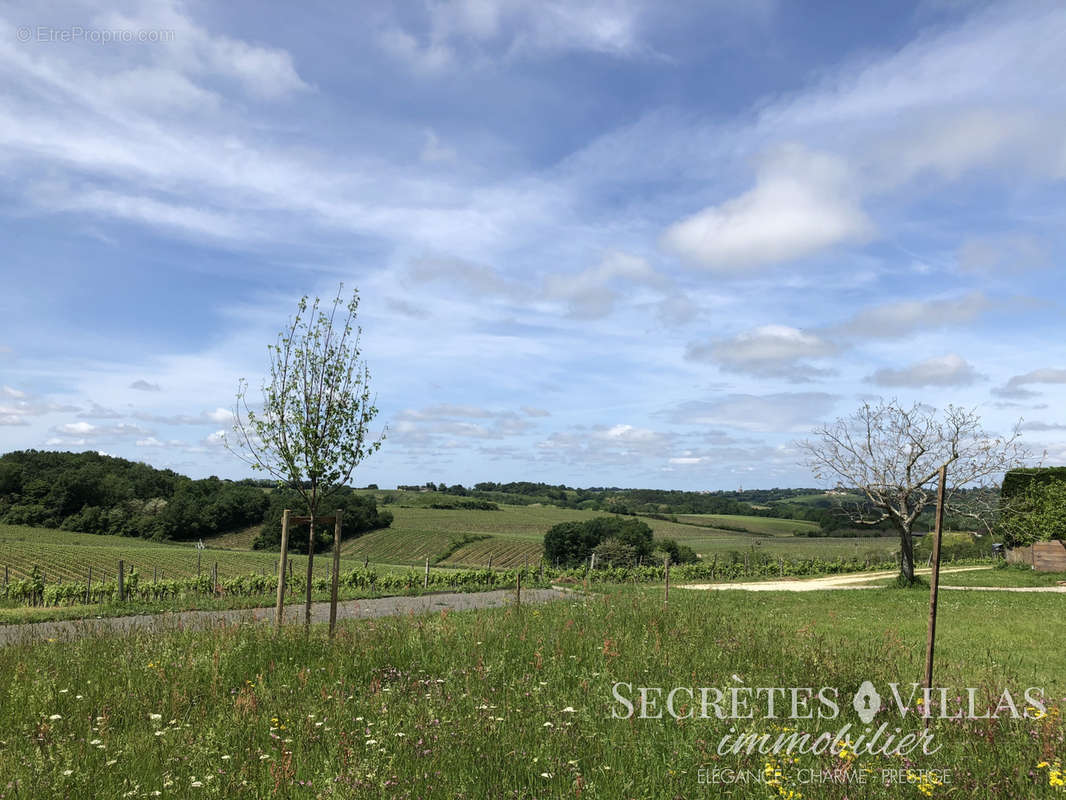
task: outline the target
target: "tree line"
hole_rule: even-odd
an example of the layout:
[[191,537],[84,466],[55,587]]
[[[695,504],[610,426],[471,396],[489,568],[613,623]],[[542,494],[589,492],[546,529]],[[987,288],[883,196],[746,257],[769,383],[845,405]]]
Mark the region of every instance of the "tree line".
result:
[[[263,528],[253,546],[264,550],[278,547],[281,511],[288,507],[298,514],[306,513],[301,495],[293,489],[270,491],[278,482],[266,480],[224,480],[214,476],[195,480],[176,472],[89,451],[81,453],[26,450],[0,455],[0,523],[59,528],[71,531],[137,537],[158,540],[194,540],[262,524]],[[392,514],[378,510],[374,499],[345,488],[332,501],[335,507],[344,509],[343,537],[390,525]],[[331,529],[321,531],[323,542],[332,537]]]

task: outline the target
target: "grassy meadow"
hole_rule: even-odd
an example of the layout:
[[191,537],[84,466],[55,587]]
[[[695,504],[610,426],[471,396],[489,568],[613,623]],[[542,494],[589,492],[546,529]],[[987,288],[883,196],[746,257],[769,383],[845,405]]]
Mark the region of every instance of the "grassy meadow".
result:
[[[676,592],[665,608],[659,591],[617,588],[585,597],[577,593],[552,604],[344,623],[332,643],[321,631],[286,630],[278,639],[258,626],[156,636],[118,635],[0,649],[0,717],[0,794],[3,798],[232,797],[331,798],[682,798],[708,796],[841,798],[958,797],[977,798],[1062,798],[1055,765],[1066,763],[1062,712],[1066,709],[1066,657],[1061,596],[957,592],[941,597],[936,686],[977,688],[978,711],[994,705],[1003,689],[1045,688],[1048,710],[1040,719],[937,720],[932,729],[938,753],[903,757],[851,753],[798,755],[798,760],[718,751],[721,738],[734,733],[835,732],[846,722],[859,724],[847,701],[865,679],[884,690],[890,682],[921,681],[927,593],[903,590],[803,594]],[[763,701],[752,719],[611,718],[626,711],[611,695],[615,682],[654,687],[834,687],[840,691],[840,717],[832,720],[767,719]],[[906,733],[922,729],[912,710],[902,718],[892,709],[876,717]],[[763,777],[738,783],[706,783],[713,770]],[[848,784],[803,782],[824,769],[849,778]]]

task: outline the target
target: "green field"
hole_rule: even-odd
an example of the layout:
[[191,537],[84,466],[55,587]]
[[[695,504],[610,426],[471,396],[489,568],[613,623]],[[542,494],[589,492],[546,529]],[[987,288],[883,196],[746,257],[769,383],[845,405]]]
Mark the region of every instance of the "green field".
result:
[[[7,569],[10,580],[27,577],[35,565],[43,572],[47,582],[64,581],[84,581],[91,565],[94,581],[113,580],[117,574],[118,561],[123,559],[127,570],[135,567],[142,577],[149,579],[158,572],[163,579],[197,576],[197,548],[191,543],[157,543],[137,538],[83,534],[51,529],[4,525],[0,524],[0,570]],[[208,548],[201,553],[200,568],[204,574],[210,573],[217,561],[220,578],[253,573],[276,573],[277,553]],[[315,575],[325,575],[331,565],[330,556],[321,554],[315,560]],[[294,555],[293,570],[306,570],[306,556]],[[350,569],[362,564],[362,560],[342,559],[342,569]]]
[[679,521],[702,525],[713,528],[719,525],[728,526],[727,530],[731,528],[742,528],[748,532],[766,536],[792,536],[795,531],[816,531],[821,529],[817,523],[801,520],[781,519],[757,516],[711,514],[687,514],[677,516]]
[[[1066,653],[1062,647],[1061,596],[953,592],[941,597],[936,683],[942,687],[976,687],[979,714],[994,706],[1001,691],[1043,686],[1049,712],[1041,717],[933,721],[935,755],[806,754],[787,759],[717,751],[729,730],[775,737],[788,729],[818,735],[858,721],[848,701],[864,679],[882,688],[921,679],[927,602],[925,591],[878,590],[842,593],[678,593],[665,608],[659,592],[620,589],[539,606],[342,623],[335,641],[294,629],[275,638],[267,628],[247,627],[158,635],[102,635],[72,642],[32,644],[0,650],[0,699],[0,791],[11,797],[519,798],[797,797],[826,798],[1058,798],[1056,764],[1065,764]],[[840,718],[791,721],[784,710],[768,718],[764,700],[731,715],[675,720],[656,705],[663,718],[611,718],[626,711],[611,695],[616,682],[657,687],[831,687],[840,694]],[[714,768],[774,776],[776,784],[710,785],[701,781]],[[950,784],[886,784],[884,774],[906,774],[906,768],[947,770]],[[804,774],[859,773],[868,779],[863,787],[804,783]],[[892,707],[883,720],[906,734],[922,730],[912,709],[903,717]],[[682,693],[676,710],[684,715],[693,705]]]
[[[344,542],[342,551],[345,570],[361,564],[367,558],[373,565],[420,566],[428,558],[432,564],[451,567],[488,566],[515,567],[541,560],[543,535],[554,524],[603,516],[602,512],[565,509],[550,505],[500,506],[499,510],[435,509],[420,505],[388,505],[395,518],[392,526]],[[0,525],[0,570],[7,566],[11,580],[28,575],[35,563],[44,571],[46,579],[84,580],[91,564],[95,578],[104,579],[115,576],[119,558],[145,576],[186,577],[196,574],[197,552],[192,543],[157,543],[139,539]],[[685,515],[692,524],[642,517],[658,538],[671,538],[691,547],[705,559],[762,549],[776,558],[793,559],[851,557],[878,560],[890,556],[897,545],[894,538],[841,538],[792,536],[792,531],[816,528],[814,523],[758,517],[718,515]],[[217,561],[221,577],[275,570],[277,554],[249,550],[258,530],[254,527],[206,540],[201,569],[209,572]],[[487,537],[455,549],[453,542],[462,536]],[[329,558],[316,558],[316,574],[324,574],[329,565]],[[304,560],[297,555],[293,569],[303,568]],[[747,531],[725,530],[712,526],[725,525]]]

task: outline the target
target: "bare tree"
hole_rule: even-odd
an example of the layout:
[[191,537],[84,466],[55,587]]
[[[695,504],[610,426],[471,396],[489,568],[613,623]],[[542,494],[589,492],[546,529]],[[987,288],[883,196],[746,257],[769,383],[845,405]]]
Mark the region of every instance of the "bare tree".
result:
[[373,438],[368,428],[378,412],[370,393],[368,368],[360,356],[360,328],[353,327],[360,301],[356,290],[346,305],[341,299],[342,283],[330,309],[321,309],[318,297],[308,308],[308,297],[301,298],[297,313],[270,346],[270,379],[262,384],[263,402],[262,412],[252,411],[247,402],[247,381],[240,379],[234,421],[235,446],[229,448],[255,470],[264,471],[298,492],[305,502],[310,520],[305,609],[305,622],[309,625],[316,518],[325,501],[350,480],[355,467],[380,447],[385,432]]
[[865,403],[856,413],[814,430],[815,439],[797,443],[806,455],[806,463],[818,480],[835,479],[841,486],[858,490],[867,502],[841,507],[855,525],[875,525],[887,519],[899,533],[901,545],[901,576],[908,581],[914,581],[913,528],[924,509],[937,497],[934,483],[942,466],[948,465],[949,484],[944,503],[965,516],[977,516],[983,512],[971,503],[960,506],[954,502],[962,489],[986,485],[1007,470],[1023,464],[1029,453],[1021,444],[1018,426],[1009,436],[994,436],[984,431],[975,411],[949,405],[943,412],[918,403],[906,409],[896,401],[874,403]]

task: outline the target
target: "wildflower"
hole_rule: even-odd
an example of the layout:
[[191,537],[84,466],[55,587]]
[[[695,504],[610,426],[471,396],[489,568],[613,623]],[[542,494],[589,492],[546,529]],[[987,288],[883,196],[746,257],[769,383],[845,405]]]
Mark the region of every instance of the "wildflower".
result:
[[66,769],[68,770],[64,770],[62,774],[65,776],[69,777],[73,772],[73,770],[71,769]]
[[543,772],[539,775],[543,778],[547,779],[551,779],[553,776],[553,774],[548,772]]
[[51,721],[57,721],[62,719],[62,716],[59,714],[54,714],[49,717],[50,722]]
[[204,784],[200,781],[192,781],[190,785],[191,787],[196,788],[201,788]]
[[231,756],[229,755],[222,755],[221,758],[221,760],[230,760]]
[[149,719],[153,721],[161,721],[162,714],[161,716],[161,714],[151,713],[153,714],[149,714]]
[[371,746],[377,744],[377,740],[373,739],[367,739],[365,743],[366,746]]
[[101,744],[102,743],[100,739],[94,739],[89,742],[90,746],[97,746]]
[[561,713],[576,713],[576,711],[572,706],[568,706],[561,710]]
[[551,728],[555,726],[549,721],[545,721],[547,722],[543,723],[543,727],[547,728]]

